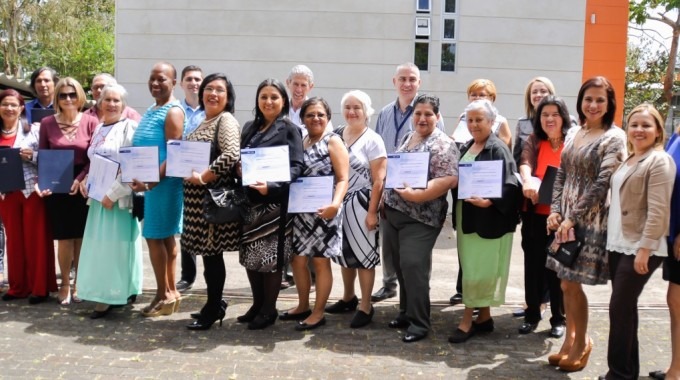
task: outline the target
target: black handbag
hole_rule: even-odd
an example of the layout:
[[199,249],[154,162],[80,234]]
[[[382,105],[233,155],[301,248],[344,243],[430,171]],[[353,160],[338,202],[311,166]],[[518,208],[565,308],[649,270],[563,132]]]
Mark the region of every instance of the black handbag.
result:
[[144,218],[144,197],[143,193],[139,193],[133,192],[132,195],[132,203],[133,201],[132,210],[132,216],[137,218],[141,222]]
[[571,268],[576,260],[580,252],[584,242],[584,235],[582,229],[574,228],[574,239],[566,242],[559,242],[556,237],[548,246],[547,249],[547,254],[565,266]]

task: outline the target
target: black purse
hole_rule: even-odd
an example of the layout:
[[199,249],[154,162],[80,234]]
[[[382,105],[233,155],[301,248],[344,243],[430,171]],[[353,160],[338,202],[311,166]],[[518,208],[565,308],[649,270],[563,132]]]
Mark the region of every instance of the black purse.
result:
[[547,246],[547,254],[565,266],[571,268],[576,260],[584,243],[584,231],[579,228],[574,228],[573,231],[574,238],[564,242],[559,242],[557,237]]
[[132,216],[137,218],[141,222],[144,218],[144,197],[143,193],[139,193],[133,192],[132,195],[132,203],[133,201],[132,210]]
[[[242,223],[247,218],[248,212],[248,202],[247,197],[243,188],[239,182],[233,179],[235,177],[232,172],[232,178],[228,179],[219,179],[214,186],[208,188],[206,192],[202,203],[203,209],[203,217],[209,224]],[[220,121],[219,119],[216,124],[215,134],[211,151],[211,163],[220,155],[218,136]]]

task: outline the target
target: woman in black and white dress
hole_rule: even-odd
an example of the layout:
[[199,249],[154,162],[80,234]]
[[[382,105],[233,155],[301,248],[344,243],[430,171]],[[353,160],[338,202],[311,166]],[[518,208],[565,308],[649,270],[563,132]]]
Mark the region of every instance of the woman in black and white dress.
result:
[[[344,287],[343,298],[326,308],[326,312],[337,313],[352,311],[358,308],[350,324],[352,328],[362,327],[371,322],[374,312],[371,302],[371,293],[374,283],[376,266],[380,264],[380,257],[378,241],[378,206],[383,191],[386,168],[386,150],[382,138],[367,126],[373,111],[370,97],[362,91],[354,90],[345,94],[341,101],[342,111],[347,124],[335,131],[342,137],[349,152],[350,173],[349,178],[349,189],[345,197],[342,211],[343,217],[343,246],[342,255],[332,259],[341,266]],[[355,292],[355,280],[358,274],[362,298],[360,304]]]

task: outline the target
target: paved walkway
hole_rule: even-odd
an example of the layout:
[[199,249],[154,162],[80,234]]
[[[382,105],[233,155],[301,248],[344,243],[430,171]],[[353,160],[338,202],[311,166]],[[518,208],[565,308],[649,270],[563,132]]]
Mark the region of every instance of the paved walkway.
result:
[[[355,330],[348,327],[351,315],[329,315],[327,326],[305,333],[294,331],[292,322],[277,321],[275,325],[262,331],[248,331],[234,319],[249,308],[249,289],[244,269],[239,265],[236,253],[226,254],[227,276],[225,295],[230,304],[222,327],[214,326],[210,331],[192,332],[183,327],[190,322],[189,313],[198,310],[205,300],[205,285],[201,278],[182,303],[182,311],[169,317],[143,318],[138,311],[152,298],[154,281],[147,254],[145,258],[145,293],[134,306],[116,310],[103,320],[88,319],[92,305],[87,303],[65,307],[58,306],[55,299],[37,306],[29,306],[26,301],[0,302],[0,378],[39,378],[94,379],[123,378],[178,379],[201,378],[237,379],[494,379],[593,379],[606,372],[609,286],[586,287],[591,307],[589,331],[595,343],[588,368],[581,372],[566,375],[547,365],[547,355],[559,349],[561,340],[548,337],[549,323],[543,321],[535,334],[523,335],[516,333],[521,319],[513,318],[511,312],[523,303],[522,256],[519,233],[515,235],[510,281],[504,306],[491,310],[497,327],[495,332],[474,337],[465,344],[453,345],[446,341],[462,316],[462,306],[448,306],[448,299],[454,292],[457,263],[454,238],[449,224],[442,232],[436,245],[431,288],[433,329],[427,339],[411,344],[401,343],[400,332],[385,327],[397,311],[395,299],[376,304],[374,322],[365,328]],[[641,375],[646,376],[647,371],[664,368],[670,361],[669,318],[665,303],[666,284],[658,270],[642,295],[640,315]],[[295,306],[295,289],[282,290],[278,305],[280,310]],[[334,265],[335,284],[330,298],[335,299],[341,296],[342,288],[339,268]],[[381,277],[378,272],[376,290]]]

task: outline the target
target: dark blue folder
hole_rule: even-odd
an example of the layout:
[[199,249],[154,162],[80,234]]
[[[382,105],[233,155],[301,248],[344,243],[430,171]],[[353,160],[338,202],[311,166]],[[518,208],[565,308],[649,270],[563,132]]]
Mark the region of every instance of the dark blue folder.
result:
[[38,159],[38,184],[41,191],[46,190],[50,190],[54,193],[69,193],[74,180],[74,150],[39,150]]
[[552,201],[553,186],[557,175],[558,168],[551,166],[547,166],[541,185],[538,192],[539,197],[538,204],[551,205]]
[[23,190],[25,186],[21,157],[20,156],[20,149],[16,148],[7,148],[3,149],[0,149],[0,179],[0,193],[7,193],[18,190]]

